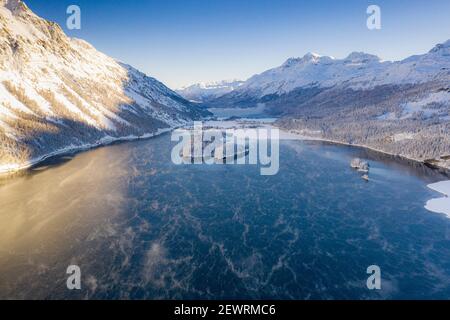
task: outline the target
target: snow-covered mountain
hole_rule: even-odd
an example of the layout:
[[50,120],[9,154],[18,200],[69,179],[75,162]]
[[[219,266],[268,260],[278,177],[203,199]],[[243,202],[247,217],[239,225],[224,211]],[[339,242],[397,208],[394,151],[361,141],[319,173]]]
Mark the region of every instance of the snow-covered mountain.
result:
[[83,146],[99,144],[120,138],[153,134],[161,130],[177,126],[205,113],[156,80],[99,52],[85,41],[67,37],[58,25],[38,17],[21,0],[0,0],[0,171],[18,168],[45,156],[63,150],[79,148]]
[[225,80],[221,81],[204,83],[200,83],[185,87],[180,88],[175,91],[185,98],[191,101],[200,102],[206,102],[212,99],[217,98],[225,94],[233,91],[243,84],[245,81],[235,80]]
[[387,152],[421,160],[428,160],[446,167],[450,166],[444,163],[450,153],[450,40],[436,46],[425,54],[412,56],[401,61],[391,62],[382,60],[376,56],[364,53],[354,52],[342,60],[310,53],[300,58],[291,58],[280,66],[252,77],[235,90],[208,102],[207,106],[217,108],[235,108],[264,109],[264,113],[279,116],[277,124],[285,129],[292,130],[308,136],[347,143],[363,145]]
[[267,102],[300,89],[306,89],[315,88],[320,90],[340,87],[355,90],[370,90],[380,86],[392,86],[415,85],[433,82],[449,83],[450,77],[450,40],[436,46],[426,54],[412,56],[404,60],[395,62],[385,61],[374,55],[358,52],[354,52],[343,59],[336,59],[332,57],[309,53],[301,58],[290,58],[280,66],[257,75],[253,76],[232,92],[224,95],[212,102],[212,106],[219,107],[246,106],[250,107],[262,102]]
[[380,61],[378,57],[367,54],[354,52],[344,59],[340,60],[327,56],[323,56],[313,53],[309,53],[301,58],[290,58],[279,67],[275,68],[254,76],[241,86],[239,92],[250,91],[261,97],[272,94],[282,94],[287,93],[299,87],[331,87],[349,80],[361,77],[371,72],[380,72],[389,63]]
[[324,88],[343,85],[356,89],[367,89],[382,85],[390,84],[399,85],[449,79],[450,73],[450,40],[442,44],[438,45],[427,54],[410,57],[404,60],[396,62],[383,61],[377,56],[359,52],[353,52],[348,57],[341,59],[309,53],[301,58],[290,58],[282,66],[267,71],[251,78],[241,86],[240,91],[251,90],[257,91],[260,96],[272,94],[280,94],[287,93],[299,87],[320,87]]

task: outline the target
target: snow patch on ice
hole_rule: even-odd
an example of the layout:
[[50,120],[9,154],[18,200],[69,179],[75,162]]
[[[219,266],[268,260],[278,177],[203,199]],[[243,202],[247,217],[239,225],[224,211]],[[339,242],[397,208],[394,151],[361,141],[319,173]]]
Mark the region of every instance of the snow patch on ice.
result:
[[446,196],[440,198],[432,199],[426,203],[425,208],[430,211],[438,213],[442,213],[446,215],[450,218],[450,180],[448,181],[444,181],[428,185],[428,189],[429,188],[442,194]]

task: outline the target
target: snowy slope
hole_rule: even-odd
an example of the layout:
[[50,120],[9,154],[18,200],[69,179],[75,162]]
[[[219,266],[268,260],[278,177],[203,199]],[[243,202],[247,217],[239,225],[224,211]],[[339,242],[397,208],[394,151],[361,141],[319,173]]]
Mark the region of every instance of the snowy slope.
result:
[[68,146],[80,146],[126,136],[138,136],[156,132],[160,129],[174,127],[201,115],[202,111],[156,80],[99,52],[85,41],[67,37],[58,25],[38,17],[21,0],[0,0],[0,139],[2,143],[0,151],[0,168],[11,163],[23,163]]

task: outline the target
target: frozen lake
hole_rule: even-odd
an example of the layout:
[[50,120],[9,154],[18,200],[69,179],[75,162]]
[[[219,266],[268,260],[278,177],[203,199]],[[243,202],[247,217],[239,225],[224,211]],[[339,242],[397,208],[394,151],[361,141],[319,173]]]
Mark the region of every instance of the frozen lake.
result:
[[[408,164],[383,155],[361,149],[316,142],[282,141],[280,145],[280,169],[276,176],[261,176],[257,165],[174,165],[170,159],[171,143],[169,133],[152,139],[115,145],[49,161],[17,177],[0,182],[0,298],[64,298],[211,299],[215,298],[286,299],[359,299],[450,298],[450,220],[444,214],[432,213],[424,208],[426,201],[443,196],[428,188],[428,184],[447,179],[436,172],[417,164]],[[70,292],[66,287],[68,265],[79,265],[82,273],[82,290]],[[371,163],[370,182],[366,182],[348,165],[354,156],[367,160]],[[366,289],[367,269],[371,265],[381,266],[382,289],[373,291]]]

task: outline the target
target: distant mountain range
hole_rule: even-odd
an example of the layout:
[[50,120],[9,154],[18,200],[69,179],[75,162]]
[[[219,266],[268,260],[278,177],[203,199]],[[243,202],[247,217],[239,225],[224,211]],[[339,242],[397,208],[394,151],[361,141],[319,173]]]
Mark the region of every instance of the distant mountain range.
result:
[[233,91],[239,88],[244,82],[239,80],[226,80],[222,81],[204,83],[200,83],[178,89],[175,91],[185,98],[191,101],[201,103],[206,103],[221,96],[225,94]]
[[188,101],[155,79],[148,76],[99,52],[85,41],[67,37],[58,25],[38,17],[20,0],[0,0],[0,171],[13,170],[29,164],[47,155],[78,148],[105,143],[118,139],[131,138],[154,134],[198,118],[208,113]]
[[[449,83],[450,77],[450,40],[436,46],[426,54],[413,56],[398,62],[383,61],[377,56],[361,52],[354,52],[344,59],[338,59],[328,56],[321,56],[311,52],[300,58],[290,58],[280,66],[261,73],[252,77],[231,92],[225,94],[210,102],[216,107],[253,107],[260,103],[266,103],[270,109],[272,101],[279,99],[287,99],[288,95],[300,90],[309,90],[322,91],[328,89],[334,89],[361,91],[370,90],[382,86],[393,86],[422,85],[426,83]],[[283,110],[269,110],[275,113],[283,113]],[[442,96],[434,98],[441,100]]]

